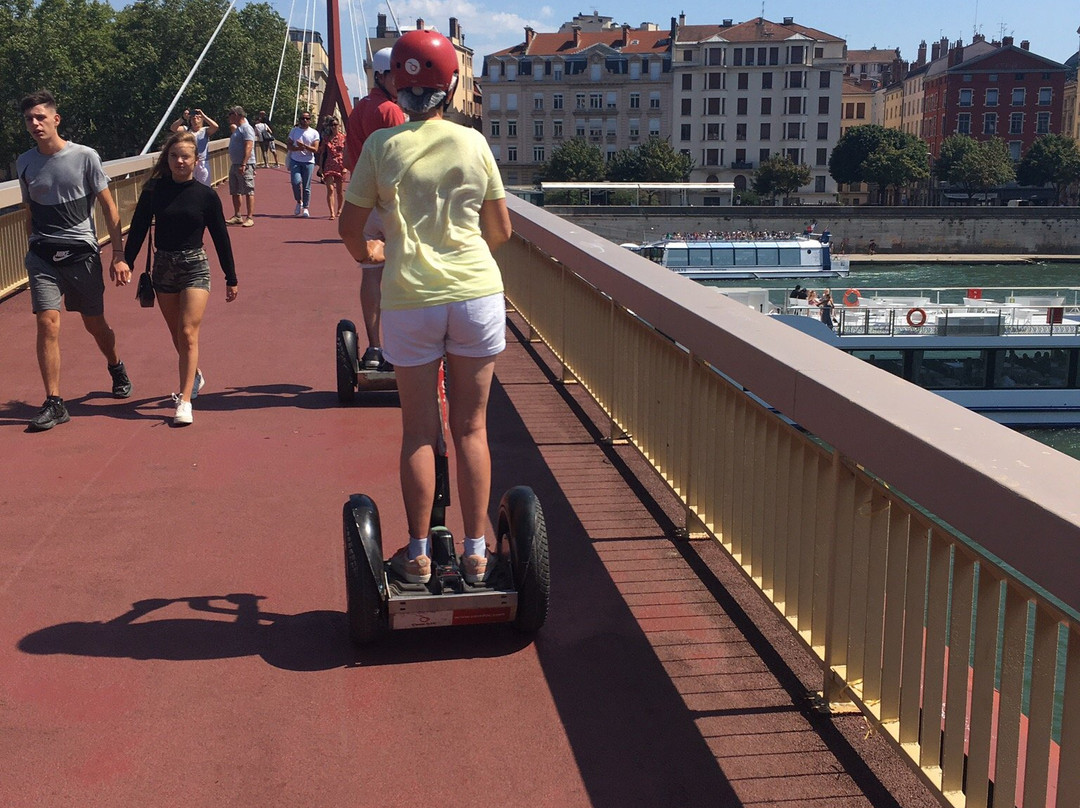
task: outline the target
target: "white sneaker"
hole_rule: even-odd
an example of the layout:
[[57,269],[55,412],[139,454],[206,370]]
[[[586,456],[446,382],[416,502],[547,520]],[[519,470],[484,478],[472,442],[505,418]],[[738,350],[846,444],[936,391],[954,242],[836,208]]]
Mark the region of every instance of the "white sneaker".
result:
[[185,400],[177,394],[173,394],[173,398],[176,403],[176,408],[172,424],[178,426],[183,425],[189,425],[193,423],[192,407],[190,402]]
[[205,383],[204,377],[200,369],[197,369],[194,379],[191,396],[191,400],[194,400],[198,395]]
[[303,208],[302,211],[301,216],[304,218],[309,218],[310,216],[309,209],[307,208]]
[[300,216],[301,214],[302,208],[302,204],[298,203],[295,208],[294,212],[294,216]]

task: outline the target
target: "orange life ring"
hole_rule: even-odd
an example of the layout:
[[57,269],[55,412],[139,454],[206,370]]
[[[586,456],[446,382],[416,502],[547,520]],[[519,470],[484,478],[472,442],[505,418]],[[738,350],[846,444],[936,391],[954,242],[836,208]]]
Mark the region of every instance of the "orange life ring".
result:
[[844,294],[842,300],[846,307],[858,307],[861,297],[859,290],[850,287]]
[[927,317],[926,313],[922,308],[914,307],[909,310],[906,316],[906,321],[909,326],[913,328],[918,328],[925,324]]

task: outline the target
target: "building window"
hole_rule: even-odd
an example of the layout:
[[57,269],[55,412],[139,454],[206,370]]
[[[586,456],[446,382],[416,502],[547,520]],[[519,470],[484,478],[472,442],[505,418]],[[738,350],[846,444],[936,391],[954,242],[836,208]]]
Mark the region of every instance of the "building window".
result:
[[629,109],[640,109],[640,93],[636,92],[631,92],[629,95]]
[[1020,112],[1010,113],[1009,134],[1023,134],[1024,118],[1024,113]]
[[748,115],[748,99],[744,97],[736,98],[736,115]]
[[760,148],[759,151],[759,162],[763,162],[769,159],[770,155],[770,149],[766,148]]
[[714,166],[719,165],[719,156],[720,152],[719,149],[711,148],[709,149],[705,149],[703,153],[704,156],[703,165]]
[[507,145],[507,162],[517,162],[517,145]]
[[586,109],[586,97],[585,93],[575,93],[575,109]]
[[831,85],[831,73],[828,71],[822,71],[819,75],[819,88],[829,88]]
[[692,139],[692,135],[691,124],[685,123],[680,125],[680,141],[689,141]]
[[828,122],[819,122],[817,125],[817,140],[828,140],[829,136],[829,126]]
[[797,96],[785,98],[785,114],[804,114],[804,98]]
[[618,105],[618,96],[617,92],[608,92],[606,95],[606,107],[609,109],[617,109]]
[[773,88],[773,72],[763,72],[761,75],[761,88],[764,90]]
[[507,128],[507,137],[513,138],[517,137],[517,120],[508,120],[506,130]]
[[1038,112],[1036,116],[1036,135],[1042,135],[1049,134],[1050,130],[1050,112]]
[[490,123],[490,137],[495,138],[499,138],[500,136],[501,122],[498,120],[492,120]]
[[563,120],[556,120],[552,122],[553,133],[553,137],[560,140],[563,136]]
[[649,109],[660,109],[661,105],[661,100],[659,91],[650,92],[649,103]]
[[747,90],[749,83],[749,74],[745,72],[741,72],[737,74],[737,90]]
[[648,120],[649,130],[649,137],[658,137],[660,134],[660,120],[657,116]]
[[497,144],[491,145],[492,154],[496,161],[497,162],[501,161],[501,146]]
[[720,140],[721,124],[717,123],[706,123],[704,126],[704,139],[707,141],[716,141]]
[[786,139],[801,139],[802,135],[802,124],[799,122],[789,122],[785,124],[785,135]]
[[725,81],[724,83],[725,74],[718,72],[711,72],[706,75],[706,89],[713,90],[721,90],[725,88]]
[[985,96],[985,105],[989,107],[996,107],[999,102],[999,90],[996,88],[987,88]]
[[1008,145],[1011,159],[1015,162],[1019,162],[1021,158],[1022,145],[1022,141],[1011,141]]
[[575,136],[579,138],[584,138],[586,129],[584,120],[576,119],[575,122]]
[[1012,100],[1011,104],[1014,106],[1022,106],[1025,104],[1026,90],[1022,87],[1014,88],[1012,92]]
[[788,88],[797,89],[801,89],[804,85],[804,73],[801,71],[791,71],[786,74],[787,86]]
[[762,97],[760,103],[760,113],[763,115],[771,115],[771,107],[772,97]]
[[816,148],[816,166],[823,166],[827,165],[827,148]]
[[552,75],[555,82],[562,81],[563,77],[563,68],[561,64],[558,64],[553,66]]
[[501,97],[499,93],[493,93],[486,98],[488,111],[499,111],[501,108]]
[[733,57],[732,66],[742,66],[743,62],[743,48],[733,48]]
[[512,81],[516,79],[518,69],[516,64],[512,63],[505,64],[505,76],[508,81]]
[[744,123],[736,124],[736,141],[745,141],[747,138],[747,125]]
[[723,114],[723,106],[720,98],[705,98],[705,115],[719,115]]
[[983,120],[983,134],[996,134],[998,119],[997,113],[984,113]]
[[595,110],[603,108],[603,93],[589,93],[589,108]]
[[690,49],[684,49],[682,52],[682,61],[687,62],[693,61],[694,52]]
[[534,111],[542,111],[544,108],[544,100],[543,95],[537,93],[534,97],[534,105],[533,107]]
[[533,146],[533,162],[541,163],[545,161],[545,146]]
[[1051,88],[1047,87],[1045,88],[1040,88],[1038,94],[1038,106],[1047,106],[1051,104],[1052,94]]
[[559,110],[563,109],[563,95],[561,93],[553,95],[552,100],[552,109]]
[[959,113],[957,119],[957,125],[956,132],[960,134],[970,134],[971,130],[971,117],[970,113]]
[[692,115],[692,98],[685,98],[681,99],[680,106],[681,115],[686,116]]
[[824,193],[826,189],[826,177],[823,175],[815,176],[815,180],[814,191],[817,193]]
[[534,139],[543,139],[544,135],[544,120],[533,120],[534,128]]
[[866,118],[866,106],[864,102],[856,102],[856,113],[855,117],[860,120]]
[[818,113],[820,115],[828,115],[830,107],[830,98],[827,96],[819,96]]
[[[639,127],[640,123],[638,118],[631,118],[628,123],[628,135],[631,140],[637,140],[639,137]],[[686,132],[689,138],[689,128]]]
[[689,73],[683,73],[681,79],[681,90],[688,91],[692,89],[692,82],[693,74]]
[[718,47],[711,47],[706,49],[706,58],[705,62],[706,66],[723,66],[724,62],[723,55],[723,49]]
[[764,141],[769,141],[771,138],[771,124],[766,122],[767,123],[761,123],[760,126],[759,140]]
[[959,106],[964,107],[968,107],[972,106],[973,94],[973,90],[968,88],[959,90]]
[[802,64],[804,60],[804,47],[800,45],[795,46],[790,46],[788,64]]

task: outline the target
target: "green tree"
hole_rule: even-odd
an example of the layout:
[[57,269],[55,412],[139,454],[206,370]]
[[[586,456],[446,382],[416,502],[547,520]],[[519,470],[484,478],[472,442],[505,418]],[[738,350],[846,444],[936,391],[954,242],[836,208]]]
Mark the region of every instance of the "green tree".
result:
[[914,136],[906,135],[916,142],[907,142],[900,148],[888,143],[884,144],[864,161],[862,170],[866,180],[877,185],[887,193],[889,188],[893,188],[896,192],[893,197],[895,202],[900,195],[900,190],[918,181],[926,179],[929,175],[927,155],[925,144]]
[[811,176],[810,168],[803,164],[796,164],[784,155],[774,155],[760,163],[753,176],[752,187],[755,192],[774,201],[779,196],[788,196],[809,183]]
[[897,129],[890,129],[877,125],[854,126],[843,134],[834,148],[829,161],[829,171],[835,182],[845,184],[872,183],[887,191],[889,187],[899,189],[927,177],[929,173],[926,144],[916,136]]
[[1067,187],[1080,180],[1080,151],[1075,140],[1069,136],[1058,134],[1049,134],[1038,138],[1027,151],[1017,168],[1017,178],[1021,185],[1041,186],[1049,183],[1054,188],[1056,201],[1060,203]]
[[868,157],[879,150],[888,140],[890,130],[878,125],[864,125],[849,128],[839,139],[830,156],[828,167],[830,174],[838,184],[855,184],[867,181],[863,171],[863,165]]
[[970,201],[978,193],[987,193],[991,189],[1015,180],[1015,169],[1007,146],[1003,140],[996,138],[985,141],[978,141],[963,135],[955,135],[947,138],[942,147],[942,156],[938,162],[938,171],[947,181],[964,189]]
[[[652,135],[641,145],[616,152],[608,163],[607,179],[614,182],[685,182],[694,166],[693,161],[689,156],[675,151],[667,140],[656,135]],[[650,204],[656,202],[656,194],[649,192],[648,199]]]
[[[554,182],[598,182],[604,180],[606,169],[603,157],[598,147],[587,142],[584,138],[576,137],[564,143],[554,150],[550,159],[544,166],[541,174],[543,180]],[[547,202],[552,204],[577,203],[587,201],[587,193],[582,191],[571,192],[565,191],[556,191],[545,195]]]

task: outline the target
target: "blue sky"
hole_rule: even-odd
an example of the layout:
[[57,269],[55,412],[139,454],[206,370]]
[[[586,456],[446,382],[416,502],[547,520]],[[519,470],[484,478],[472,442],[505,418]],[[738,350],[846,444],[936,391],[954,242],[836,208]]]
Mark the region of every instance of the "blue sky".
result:
[[[358,28],[363,28],[361,10],[371,28],[380,12],[392,20],[395,15],[403,28],[412,27],[418,16],[445,33],[450,16],[457,17],[465,34],[465,42],[479,57],[523,41],[526,24],[541,32],[553,31],[576,14],[596,12],[633,26],[652,21],[667,30],[671,17],[685,12],[687,24],[719,23],[722,17],[741,22],[762,15],[775,21],[791,15],[796,22],[847,39],[849,49],[900,49],[904,59],[914,60],[920,40],[932,43],[944,36],[969,42],[976,31],[993,40],[1009,34],[1017,41],[1030,40],[1032,52],[1062,62],[1080,48],[1080,3],[1075,0],[1038,0],[1024,4],[1013,0],[909,0],[905,3],[865,0],[860,4],[788,2],[745,0],[721,4],[692,0],[668,6],[639,0],[627,0],[604,7],[570,2],[529,3],[514,0],[392,0],[389,8],[385,0],[339,0],[343,24],[343,67],[353,95],[357,74],[350,28],[352,18]],[[315,21],[309,25],[325,33],[326,0],[268,0],[276,10],[296,27],[303,27],[307,14]]]

